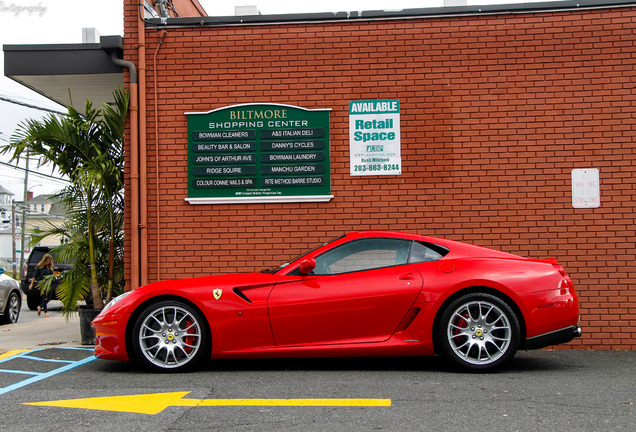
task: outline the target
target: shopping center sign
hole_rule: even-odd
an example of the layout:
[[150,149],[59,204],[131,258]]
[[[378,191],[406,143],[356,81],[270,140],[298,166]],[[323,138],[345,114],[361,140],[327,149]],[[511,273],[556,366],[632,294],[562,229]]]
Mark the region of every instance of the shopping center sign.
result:
[[349,101],[350,158],[350,172],[351,176],[376,175],[401,175],[400,111],[399,100],[372,100],[370,101]]
[[327,201],[334,197],[330,193],[330,143],[329,119],[330,109],[310,110],[294,106],[275,104],[247,104],[226,107],[206,112],[186,113],[188,120],[188,154],[189,184],[187,201],[193,204],[245,202],[282,202]]

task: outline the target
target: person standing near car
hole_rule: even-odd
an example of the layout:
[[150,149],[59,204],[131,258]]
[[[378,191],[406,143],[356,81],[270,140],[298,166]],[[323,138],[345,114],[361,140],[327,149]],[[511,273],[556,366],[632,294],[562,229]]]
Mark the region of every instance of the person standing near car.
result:
[[[45,254],[40,262],[38,263],[29,289],[32,289],[35,283],[37,287],[45,276],[52,275],[53,273],[53,257],[49,254]],[[42,301],[41,305],[37,307],[37,315],[40,316],[41,312],[44,311],[44,316],[48,318],[50,315],[48,313],[48,304],[50,300],[50,290],[46,290],[48,291],[42,293]]]

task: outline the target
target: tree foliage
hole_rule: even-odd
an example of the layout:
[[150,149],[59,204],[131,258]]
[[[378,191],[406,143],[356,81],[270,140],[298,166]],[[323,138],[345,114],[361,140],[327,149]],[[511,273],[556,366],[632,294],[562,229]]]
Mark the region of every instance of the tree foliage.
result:
[[77,301],[92,297],[95,309],[100,309],[113,295],[123,291],[123,219],[124,199],[123,194],[124,138],[125,124],[129,103],[129,92],[122,87],[114,92],[114,106],[105,104],[100,108],[95,109],[90,101],[86,101],[84,115],[70,105],[67,115],[49,115],[41,120],[29,119],[19,125],[9,144],[2,148],[2,153],[10,153],[13,161],[27,156],[37,158],[39,166],[50,163],[72,182],[56,196],[67,206],[69,219],[60,227],[51,226],[44,230],[38,230],[32,238],[32,243],[36,244],[47,236],[61,235],[69,241],[53,249],[59,259],[74,263],[73,269],[65,274],[58,288],[58,296],[63,303],[65,313],[76,309]]

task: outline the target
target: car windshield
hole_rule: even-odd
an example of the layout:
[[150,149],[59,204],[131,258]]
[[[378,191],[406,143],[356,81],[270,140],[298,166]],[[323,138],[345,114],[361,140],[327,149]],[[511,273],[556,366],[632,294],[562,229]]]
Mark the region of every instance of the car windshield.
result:
[[342,238],[346,236],[343,235],[335,238],[325,243],[318,246],[307,252],[306,252],[287,262],[282,264],[277,268],[273,270],[264,270],[263,272],[271,273],[274,274],[286,268],[289,264],[298,260],[307,255],[324,246]]

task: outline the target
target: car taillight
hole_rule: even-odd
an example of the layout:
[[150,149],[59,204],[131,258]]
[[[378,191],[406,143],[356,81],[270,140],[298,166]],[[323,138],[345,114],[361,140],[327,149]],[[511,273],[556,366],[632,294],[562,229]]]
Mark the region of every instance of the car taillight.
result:
[[554,267],[561,275],[563,277],[563,281],[561,285],[561,288],[573,288],[573,282],[572,280],[564,269],[564,267],[558,264],[557,264],[556,260],[551,260]]
[[27,278],[28,268],[28,263],[25,262],[23,265],[22,270],[22,279],[26,279]]

